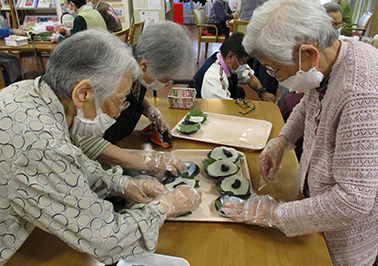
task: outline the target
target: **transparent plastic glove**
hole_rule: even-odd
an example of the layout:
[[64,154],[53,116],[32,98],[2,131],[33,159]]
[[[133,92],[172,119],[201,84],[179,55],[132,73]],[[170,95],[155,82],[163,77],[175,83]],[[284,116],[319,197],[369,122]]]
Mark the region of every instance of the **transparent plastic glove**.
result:
[[167,193],[167,190],[164,185],[160,183],[157,179],[146,175],[141,175],[133,178],[129,178],[126,182],[125,181],[123,194],[126,199],[130,200],[136,203],[148,203],[154,200],[158,197]]
[[275,200],[269,195],[252,195],[246,202],[242,203],[238,202],[234,202],[227,204],[223,208],[223,212],[230,218],[237,221],[244,222],[248,224],[252,224],[261,226],[266,227],[278,227],[274,214],[275,210],[280,203]]
[[278,171],[281,167],[282,158],[286,153],[293,145],[283,136],[279,136],[281,137],[275,138],[270,140],[265,147],[259,157],[258,164],[259,162],[259,169],[261,176],[260,185],[259,190],[263,188],[267,183],[278,183],[277,175]]
[[133,160],[135,168],[138,170],[154,171],[156,175],[159,176],[159,174],[163,175],[167,171],[171,172],[172,174],[177,175],[180,173],[185,172],[187,169],[184,163],[178,158],[170,152],[163,152],[140,150],[137,150],[130,152],[130,156],[134,156]]
[[169,134],[170,132],[170,127],[166,120],[164,118],[160,111],[156,108],[151,106],[147,110],[147,116],[151,122],[155,123],[157,126],[161,134],[168,130]]
[[51,37],[50,38],[51,42],[59,42],[58,37],[62,35],[54,33],[53,33]]
[[165,209],[167,214],[167,218],[170,217],[176,217],[186,213],[194,210],[198,208],[202,200],[201,199],[202,193],[185,185],[182,185],[171,191],[157,199],[162,204]]

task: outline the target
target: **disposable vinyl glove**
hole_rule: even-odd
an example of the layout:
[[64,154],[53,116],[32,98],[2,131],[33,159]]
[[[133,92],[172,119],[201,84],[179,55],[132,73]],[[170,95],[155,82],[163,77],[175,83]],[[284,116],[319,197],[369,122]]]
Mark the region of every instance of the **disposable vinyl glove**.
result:
[[164,185],[160,183],[157,179],[146,175],[141,175],[133,178],[129,178],[125,183],[123,193],[126,199],[130,200],[136,203],[148,203],[156,199],[156,197],[163,195],[168,192]]
[[259,162],[259,170],[262,178],[265,182],[270,183],[278,182],[277,177],[277,173],[281,166],[282,159],[288,150],[294,146],[283,136],[279,136],[281,137],[275,138],[270,140],[265,147],[259,157],[258,164]]
[[194,210],[198,208],[202,200],[201,199],[202,193],[185,185],[182,185],[164,195],[157,199],[161,203],[165,209],[168,217],[176,217],[178,216]]
[[178,158],[170,152],[163,152],[140,150],[130,151],[130,156],[134,156],[136,158],[133,158],[134,166],[137,169],[142,169],[148,171],[156,171],[158,176],[159,172],[163,174],[167,171],[169,171],[174,174],[185,172],[187,169],[184,163]]
[[170,134],[170,127],[166,120],[164,118],[160,111],[156,108],[152,106],[147,109],[147,116],[151,122],[155,123],[158,128],[158,131],[159,129],[160,133],[165,133],[163,132],[168,131]]
[[237,221],[244,222],[248,224],[252,224],[261,226],[266,227],[278,227],[275,217],[274,213],[279,204],[283,204],[274,200],[271,196],[267,195],[252,195],[246,202],[242,203],[238,202],[234,202],[227,204],[223,208],[223,212],[230,218]]

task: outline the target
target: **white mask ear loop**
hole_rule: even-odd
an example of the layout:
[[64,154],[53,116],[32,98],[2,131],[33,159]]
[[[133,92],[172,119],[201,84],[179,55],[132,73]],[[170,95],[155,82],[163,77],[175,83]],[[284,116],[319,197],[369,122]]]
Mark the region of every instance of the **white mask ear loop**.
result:
[[307,45],[308,44],[304,44],[300,46],[299,51],[299,70],[301,70],[301,48]]

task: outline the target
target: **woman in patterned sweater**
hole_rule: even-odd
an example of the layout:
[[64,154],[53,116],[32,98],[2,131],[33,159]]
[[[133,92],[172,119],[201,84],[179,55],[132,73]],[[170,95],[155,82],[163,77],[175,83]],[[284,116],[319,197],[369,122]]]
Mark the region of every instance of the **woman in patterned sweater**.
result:
[[289,237],[317,232],[323,232],[334,265],[373,265],[378,252],[378,126],[378,50],[372,46],[358,41],[338,41],[330,19],[319,1],[307,0],[273,0],[267,2],[255,11],[248,27],[248,32],[243,42],[246,51],[266,65],[270,73],[291,90],[304,91],[304,96],[301,101],[294,109],[279,137],[270,141],[259,158],[259,167],[263,178],[268,182],[274,180],[285,150],[304,135],[303,151],[299,168],[299,175],[305,199],[285,203],[277,201],[268,195],[254,195],[244,205],[231,205],[225,210],[232,218],[251,224],[277,227]]

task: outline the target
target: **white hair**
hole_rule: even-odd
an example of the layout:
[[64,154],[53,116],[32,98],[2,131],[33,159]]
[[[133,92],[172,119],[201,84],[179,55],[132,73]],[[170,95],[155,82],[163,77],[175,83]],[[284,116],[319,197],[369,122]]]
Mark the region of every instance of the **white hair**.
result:
[[107,98],[116,93],[124,74],[128,73],[133,78],[138,78],[141,74],[140,68],[133,56],[131,47],[122,42],[119,38],[106,31],[98,30],[87,30],[77,33],[66,39],[55,48],[49,59],[43,80],[50,86],[57,96],[61,99],[71,98],[73,88],[81,81],[85,79],[90,80],[93,87],[97,103],[102,105]]
[[332,20],[328,15],[319,0],[269,0],[255,10],[250,22],[247,27],[247,33],[243,40],[243,44],[246,50],[250,55],[259,59],[267,59],[281,64],[290,65],[294,65],[293,51],[302,44],[315,43],[321,48],[329,48],[336,39],[336,33],[332,26]]

